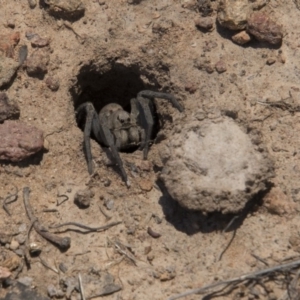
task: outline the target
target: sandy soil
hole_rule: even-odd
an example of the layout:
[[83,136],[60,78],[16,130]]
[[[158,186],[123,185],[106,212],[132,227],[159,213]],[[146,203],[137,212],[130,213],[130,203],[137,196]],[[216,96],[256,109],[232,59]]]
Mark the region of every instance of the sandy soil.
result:
[[[0,195],[3,199],[17,187],[19,191],[17,201],[8,205],[11,215],[0,209],[0,232],[14,235],[11,241],[1,246],[0,263],[16,255],[12,249],[16,240],[19,245],[15,251],[23,249],[30,223],[24,209],[22,189],[28,186],[31,190],[30,198],[36,217],[46,226],[75,222],[95,227],[118,221],[123,222],[105,231],[84,234],[71,230],[58,235],[71,237],[71,247],[66,251],[61,251],[32,230],[29,239],[30,243],[38,243],[42,250],[40,256],[30,258],[30,268],[24,266],[17,278],[31,277],[30,285],[46,298],[50,285],[65,292],[63,284],[67,278],[82,276],[87,297],[94,295],[95,285],[89,275],[105,283],[104,274],[110,273],[121,290],[105,297],[108,299],[167,299],[173,295],[214,282],[282,263],[299,256],[300,146],[298,118],[300,114],[295,108],[299,107],[299,53],[300,12],[292,1],[271,0],[263,10],[284,26],[284,38],[281,47],[272,47],[255,41],[245,46],[239,46],[230,39],[232,33],[218,26],[211,32],[202,32],[195,27],[194,19],[200,15],[195,9],[183,7],[186,1],[156,0],[132,4],[125,0],[93,1],[84,0],[85,15],[67,23],[65,19],[49,14],[42,1],[34,9],[30,9],[27,1],[1,1],[0,34],[20,32],[21,39],[18,45],[28,45],[29,56],[35,51],[24,33],[31,31],[51,40],[49,46],[42,49],[50,55],[47,74],[42,78],[28,76],[25,67],[20,68],[15,79],[5,92],[20,105],[21,120],[44,131],[46,150],[20,163],[1,163],[0,168]],[[184,211],[163,192],[157,178],[163,166],[160,156],[175,126],[188,122],[195,111],[204,112],[211,118],[220,114],[230,116],[249,133],[255,133],[268,150],[275,166],[275,174],[269,194],[259,196],[251,207],[235,221],[229,230],[223,232],[233,216],[226,216]],[[143,162],[141,151],[120,153],[131,181],[131,188],[126,187],[117,168],[111,165],[108,153],[92,140],[92,151],[96,169],[93,176],[89,175],[83,150],[83,133],[77,126],[74,107],[87,100],[92,101],[98,110],[111,100],[128,108],[129,100],[144,88],[173,93],[185,107],[185,113],[181,114],[164,101],[156,100],[160,129],[157,141],[150,148],[148,161]],[[265,284],[241,285],[218,299],[283,299],[291,278],[282,276],[277,280],[266,280]],[[90,189],[94,195],[88,208],[80,209],[73,202],[76,191]],[[50,90],[45,83],[48,77],[57,78],[60,86],[57,91]],[[265,101],[276,101],[285,100],[293,106],[278,106],[263,105]],[[214,65],[221,60],[226,64],[226,72],[220,73],[214,70]],[[212,73],[197,68],[202,61],[213,66]],[[155,239],[146,232],[148,227],[162,235]],[[71,294],[71,299],[82,299],[76,288]],[[0,298],[4,299],[9,289],[0,288]],[[57,207],[57,202],[65,198],[60,195],[67,195],[69,200]],[[184,299],[205,299],[200,295],[191,295]],[[221,255],[234,234],[234,238],[225,253]],[[18,257],[16,266],[22,265],[23,258]],[[272,57],[276,61],[270,65],[266,62]],[[106,218],[99,207],[112,218]],[[53,270],[45,267],[39,257]],[[13,22],[15,28],[6,27]],[[56,212],[43,212],[54,208]],[[212,2],[214,9],[218,3]]]

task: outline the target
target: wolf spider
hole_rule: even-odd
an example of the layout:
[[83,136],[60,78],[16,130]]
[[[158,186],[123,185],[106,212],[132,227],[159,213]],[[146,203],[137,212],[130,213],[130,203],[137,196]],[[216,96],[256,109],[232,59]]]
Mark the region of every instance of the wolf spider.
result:
[[153,99],[158,98],[169,100],[176,109],[183,113],[183,108],[173,95],[166,93],[145,90],[138,93],[136,98],[131,99],[131,112],[129,113],[122,108],[118,103],[111,103],[104,106],[98,114],[91,102],[86,102],[82,104],[77,108],[76,113],[77,120],[79,124],[85,119],[84,132],[84,142],[89,173],[93,174],[93,167],[90,140],[91,132],[99,144],[109,147],[113,158],[118,165],[120,169],[123,179],[128,187],[130,186],[129,180],[123,165],[123,163],[118,151],[128,149],[139,146],[143,151],[143,158],[147,159],[149,148],[150,139],[152,134],[154,123],[153,116],[154,112]]

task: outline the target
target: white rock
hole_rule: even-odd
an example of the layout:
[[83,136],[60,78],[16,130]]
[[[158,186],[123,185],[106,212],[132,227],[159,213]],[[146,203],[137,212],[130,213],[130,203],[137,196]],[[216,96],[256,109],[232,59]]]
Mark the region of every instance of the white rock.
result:
[[208,212],[219,211],[223,213],[236,213],[243,209],[245,205],[255,194],[265,189],[268,179],[273,176],[273,165],[268,157],[266,152],[258,152],[252,143],[251,140],[232,119],[223,117],[217,121],[205,120],[201,122],[197,121],[184,125],[180,133],[174,135],[168,145],[169,151],[169,157],[165,158],[166,163],[160,176],[166,187],[170,195],[182,206],[189,209],[198,210],[206,213]]

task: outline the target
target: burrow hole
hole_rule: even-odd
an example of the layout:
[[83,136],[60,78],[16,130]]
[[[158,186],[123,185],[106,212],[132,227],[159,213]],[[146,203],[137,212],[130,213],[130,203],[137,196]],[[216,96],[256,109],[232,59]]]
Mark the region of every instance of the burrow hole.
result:
[[[92,102],[97,112],[99,112],[106,105],[110,103],[119,103],[126,111],[131,112],[130,100],[136,97],[137,93],[143,90],[149,89],[150,90],[159,91],[160,86],[153,76],[148,76],[141,74],[139,67],[134,65],[128,67],[118,63],[114,63],[104,71],[98,68],[94,65],[86,65],[81,68],[77,78],[76,85],[72,87],[71,92],[74,104],[75,112],[79,105],[85,102]],[[152,140],[154,140],[160,128],[157,112],[154,112],[154,118],[155,124],[153,132]],[[84,124],[78,124],[78,125],[82,131],[84,127]],[[126,150],[126,152],[132,152],[136,150],[136,148],[131,150]]]

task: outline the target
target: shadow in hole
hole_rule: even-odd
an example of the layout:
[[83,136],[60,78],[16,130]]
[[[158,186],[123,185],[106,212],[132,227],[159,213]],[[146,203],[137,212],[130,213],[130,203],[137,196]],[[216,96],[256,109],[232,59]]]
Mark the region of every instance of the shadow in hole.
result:
[[109,71],[103,73],[95,68],[97,67],[93,65],[86,65],[82,67],[77,77],[77,84],[71,88],[70,92],[74,102],[74,107],[75,109],[81,104],[88,101],[93,103],[96,110],[99,111],[106,105],[110,103],[119,103],[125,110],[130,111],[130,99],[135,98],[139,91],[147,89],[158,90],[160,86],[156,81],[152,81],[154,84],[145,84],[141,78],[141,74],[138,67],[134,65],[126,68],[123,64],[113,63]]
[[[226,232],[238,229],[242,224],[247,215],[257,210],[261,206],[263,197],[268,193],[271,187],[270,183],[265,191],[259,193],[249,200],[243,210],[238,214],[223,214],[219,212],[211,213],[205,215],[199,211],[188,210],[180,206],[170,195],[167,191],[162,182],[158,179],[157,183],[164,195],[159,199],[159,203],[162,207],[166,220],[172,224],[176,229],[189,235],[192,235],[199,232],[208,233],[215,231],[222,231],[226,228]],[[230,224],[233,219],[234,221]]]
[[[84,65],[77,76],[77,83],[70,89],[71,97],[72,95],[75,110],[81,104],[85,102],[92,102],[95,108],[98,112],[106,105],[110,103],[119,103],[126,111],[131,112],[130,100],[136,97],[139,92],[147,89],[157,91],[159,90],[160,86],[155,78],[151,75],[143,74],[147,78],[149,83],[145,84],[141,77],[142,73],[140,70],[138,65],[133,65],[128,67],[118,63],[111,63],[111,69],[105,72],[101,72],[95,65]],[[160,115],[156,112],[156,108],[154,104],[154,123],[153,134],[151,140],[155,138],[163,121],[158,122],[158,118],[164,119],[164,117],[160,118]],[[85,118],[82,118],[77,125],[82,129],[84,128]],[[104,152],[111,158],[109,149],[104,146],[106,145],[101,145]],[[131,153],[139,148],[138,146],[124,151]],[[121,175],[118,166],[113,166],[114,170]],[[83,142],[83,149],[86,158],[86,155],[85,147]],[[90,137],[94,138],[93,133]],[[168,118],[172,118],[169,115]]]
[[[245,48],[264,49],[276,49],[274,50],[280,49],[280,48],[282,44],[273,45],[267,42],[259,41],[251,35],[252,39],[251,41],[243,45],[236,44],[237,46]],[[234,43],[232,40],[232,36],[242,31],[240,30],[231,30],[227,28],[223,27],[216,21],[216,29],[219,34],[225,39],[227,39]]]
[[[53,10],[49,10],[49,6],[50,7],[45,0],[40,0],[39,3],[40,10],[41,9],[48,10],[48,13],[57,19],[62,19],[67,20],[71,22],[73,22],[77,21],[84,16],[85,11],[83,9],[76,11],[69,12],[65,10],[59,10],[61,9]],[[71,0],[70,3],[72,4]],[[59,7],[59,5],[56,6]]]

